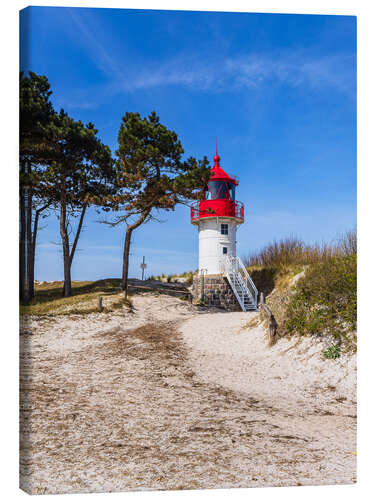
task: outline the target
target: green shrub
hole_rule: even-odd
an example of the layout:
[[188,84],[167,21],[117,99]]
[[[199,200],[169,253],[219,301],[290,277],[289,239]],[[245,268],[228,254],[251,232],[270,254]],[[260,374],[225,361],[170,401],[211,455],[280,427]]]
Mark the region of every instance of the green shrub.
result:
[[356,330],[357,316],[357,281],[356,274],[357,258],[355,254],[343,257],[334,257],[322,262],[310,265],[304,277],[300,279],[295,288],[295,292],[290,301],[287,308],[285,326],[288,332],[302,335],[310,335],[319,334],[330,335],[339,340],[348,339],[350,333]]
[[339,344],[335,344],[335,345],[330,346],[327,350],[323,352],[323,356],[328,359],[335,359],[340,357],[341,353],[341,348]]

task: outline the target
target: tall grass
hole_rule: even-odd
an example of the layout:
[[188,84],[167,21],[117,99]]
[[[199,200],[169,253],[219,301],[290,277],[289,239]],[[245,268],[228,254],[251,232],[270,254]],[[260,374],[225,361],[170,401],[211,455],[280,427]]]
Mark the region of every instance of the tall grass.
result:
[[[356,339],[357,289],[357,238],[356,229],[345,232],[331,243],[307,244],[293,236],[271,243],[258,252],[248,256],[245,262],[250,274],[258,289],[264,292],[267,297],[267,301],[279,325],[279,334],[285,333],[301,335],[319,335],[330,336],[333,342],[344,346],[350,350],[355,350]],[[304,272],[294,284],[292,278],[303,268]]]
[[356,337],[354,333],[357,327],[357,257],[354,253],[350,255],[345,255],[315,264],[309,267],[306,274],[298,283],[287,307],[285,326],[288,333],[296,333],[300,335],[330,335],[339,342],[344,342],[351,350],[355,350]]
[[293,236],[288,237],[279,241],[275,241],[265,246],[262,250],[250,254],[244,258],[245,267],[257,266],[271,268],[278,268],[293,265],[304,265],[327,261],[335,257],[340,257],[353,255],[357,253],[357,238],[356,229],[348,231],[340,236],[335,242],[330,243],[312,244],[308,244]]

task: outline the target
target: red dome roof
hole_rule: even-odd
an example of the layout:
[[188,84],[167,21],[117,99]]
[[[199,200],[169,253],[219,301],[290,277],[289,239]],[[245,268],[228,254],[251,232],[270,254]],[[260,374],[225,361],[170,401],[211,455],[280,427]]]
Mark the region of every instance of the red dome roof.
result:
[[238,185],[238,177],[229,175],[221,168],[220,163],[220,158],[217,152],[217,143],[216,145],[216,154],[213,159],[214,161],[214,165],[211,170],[211,174],[210,181],[215,180],[222,180],[233,183],[233,184]]

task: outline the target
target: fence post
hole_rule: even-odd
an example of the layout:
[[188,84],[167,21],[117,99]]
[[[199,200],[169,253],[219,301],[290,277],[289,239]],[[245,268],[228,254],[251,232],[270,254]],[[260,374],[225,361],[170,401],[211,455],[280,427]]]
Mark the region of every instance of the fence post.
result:
[[271,316],[269,320],[269,345],[272,345],[274,342],[276,336],[277,330],[277,323],[272,313]]
[[103,298],[104,297],[100,296],[98,298],[98,306],[99,312],[102,312],[103,310]]
[[264,304],[262,304],[262,306],[267,315],[269,319],[268,333],[269,345],[272,346],[274,342],[277,332],[277,328],[278,326],[274,316],[268,306]]

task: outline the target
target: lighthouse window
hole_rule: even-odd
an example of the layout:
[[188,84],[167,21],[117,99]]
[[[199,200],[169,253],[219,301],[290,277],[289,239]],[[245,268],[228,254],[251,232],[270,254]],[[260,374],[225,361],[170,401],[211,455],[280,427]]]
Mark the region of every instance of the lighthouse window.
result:
[[212,181],[208,182],[208,187],[209,191],[207,193],[207,199],[228,199],[229,195],[228,194],[228,185],[226,182],[222,181]]
[[234,184],[231,184],[230,182],[229,186],[230,194],[230,198],[231,200],[235,200],[235,188]]
[[223,247],[223,254],[227,254],[227,247]]
[[227,183],[222,182],[221,184],[222,184],[219,190],[217,197],[219,199],[227,199],[228,197],[228,187]]
[[224,235],[228,235],[228,224],[221,224],[221,234]]

